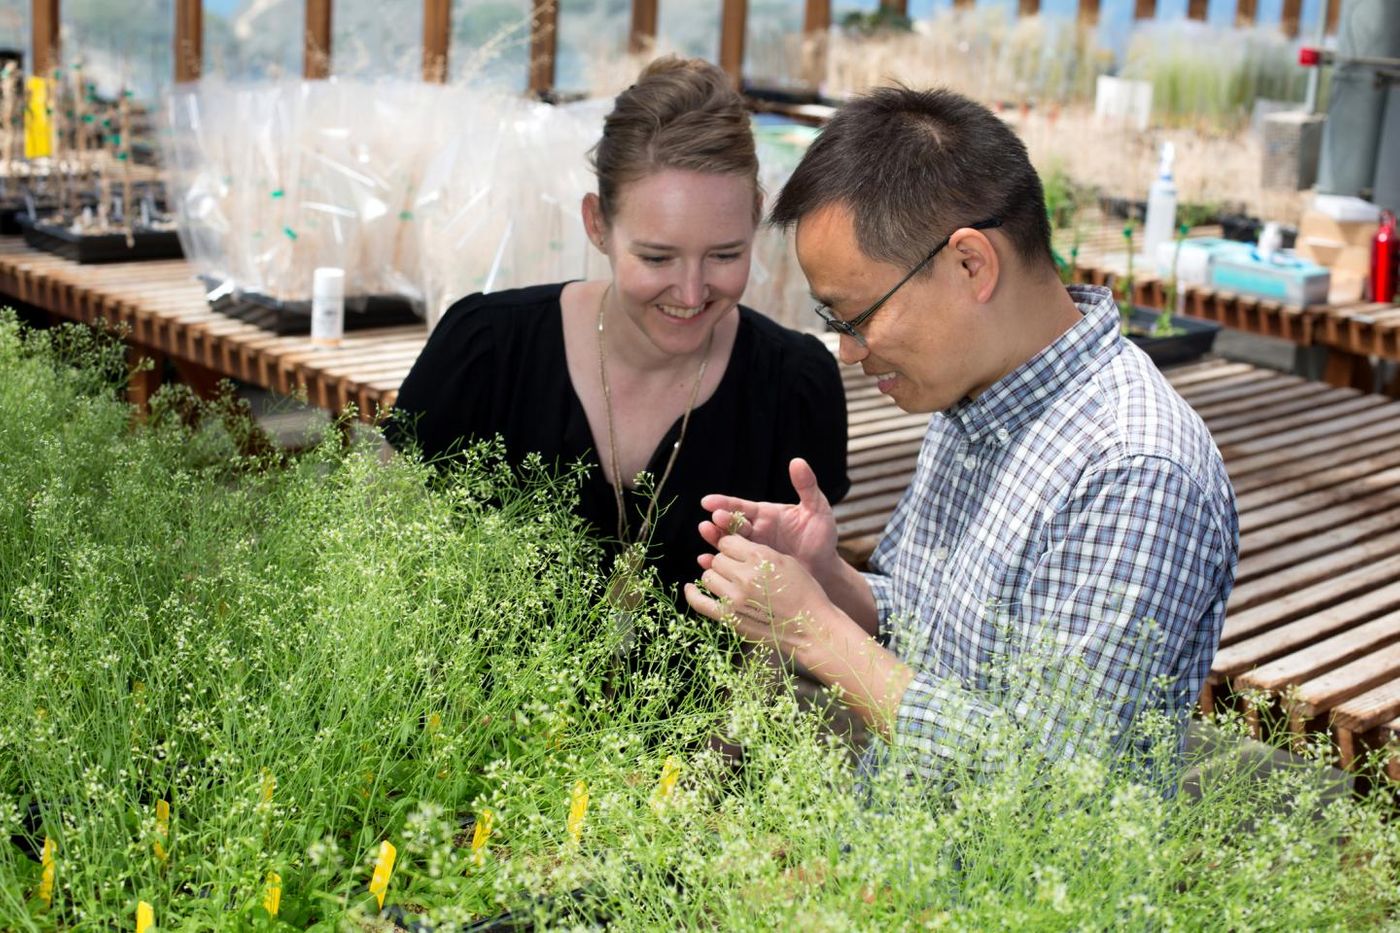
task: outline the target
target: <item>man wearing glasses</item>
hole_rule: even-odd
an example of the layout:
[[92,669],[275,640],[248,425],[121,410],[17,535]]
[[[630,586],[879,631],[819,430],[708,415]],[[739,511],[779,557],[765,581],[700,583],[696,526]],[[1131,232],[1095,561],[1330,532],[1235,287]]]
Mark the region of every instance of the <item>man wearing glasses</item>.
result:
[[[1008,721],[1028,730],[1051,756],[1136,742],[1131,726],[1142,711],[1157,710],[1183,731],[1216,650],[1236,562],[1238,534],[1233,492],[1207,428],[1142,353],[1121,337],[1117,307],[1105,288],[1062,286],[1053,262],[1042,188],[1021,141],[988,109],[951,92],[883,88],[844,106],[814,143],[777,200],[772,222],[796,228],[796,250],[823,321],[840,335],[841,362],[860,366],[904,411],[933,413],[914,476],[863,574],[838,558],[834,517],[806,463],[790,465],[798,504],[755,503],[717,494],[702,500],[712,517],[700,531],[718,553],[701,557],[703,587],[686,587],[691,607],[767,644],[833,688],[870,727],[914,754],[917,765],[932,776],[950,759],[980,769],[978,742]],[[989,672],[990,664],[1041,656],[1049,657],[1054,690]]]

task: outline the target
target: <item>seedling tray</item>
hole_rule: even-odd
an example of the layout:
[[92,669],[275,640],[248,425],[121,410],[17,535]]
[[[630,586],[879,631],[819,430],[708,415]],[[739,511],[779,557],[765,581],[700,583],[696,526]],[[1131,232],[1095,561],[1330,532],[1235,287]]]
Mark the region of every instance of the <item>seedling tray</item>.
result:
[[84,264],[173,259],[182,257],[183,253],[177,233],[172,230],[153,230],[137,227],[129,246],[125,233],[90,234],[74,232],[63,226],[32,220],[25,213],[16,217],[29,246]]
[[[311,302],[307,300],[281,301],[256,292],[245,291],[221,296],[210,301],[211,310],[256,326],[281,336],[308,335],[311,330]],[[349,331],[416,324],[421,322],[410,300],[400,295],[376,295],[345,298],[344,330]],[[207,287],[215,284],[204,278]]]
[[1156,309],[1135,306],[1129,320],[1128,339],[1144,350],[1159,368],[1176,365],[1194,360],[1210,352],[1215,338],[1221,327],[1218,323],[1174,315],[1172,319],[1173,325],[1183,332],[1169,337],[1156,337],[1148,336],[1159,313]]

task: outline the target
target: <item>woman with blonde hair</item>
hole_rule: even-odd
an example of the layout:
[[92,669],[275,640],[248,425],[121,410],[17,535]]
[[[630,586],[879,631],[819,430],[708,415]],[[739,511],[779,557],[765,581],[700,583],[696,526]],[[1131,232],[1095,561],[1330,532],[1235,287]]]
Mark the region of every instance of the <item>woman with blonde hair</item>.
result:
[[756,152],[747,109],[722,72],[708,62],[671,58],[654,61],[617,100],[591,156],[599,184],[581,203],[585,233],[610,262],[611,279],[535,286],[463,298],[445,313],[401,389],[386,435],[395,448],[414,447],[427,457],[450,455],[473,441],[500,435],[512,463],[534,453],[561,467],[581,460],[592,467],[580,491],[579,511],[602,539],[652,563],[670,594],[698,573],[696,557],[707,550],[696,529],[705,516],[699,499],[716,488],[757,501],[793,501],[793,483],[816,483],[833,502],[847,492],[845,395],[834,358],[817,338],[791,331],[739,304],[747,283],[754,239],[762,210]]

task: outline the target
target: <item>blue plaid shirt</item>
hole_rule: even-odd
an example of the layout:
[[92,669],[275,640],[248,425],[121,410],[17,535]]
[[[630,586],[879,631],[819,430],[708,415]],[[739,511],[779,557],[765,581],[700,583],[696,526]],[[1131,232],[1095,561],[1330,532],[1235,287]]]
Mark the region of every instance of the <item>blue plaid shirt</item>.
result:
[[1140,710],[1164,711],[1181,736],[1217,648],[1237,558],[1238,526],[1233,492],[1220,455],[1205,425],[1140,350],[1120,337],[1117,308],[1107,289],[1083,286],[1069,289],[1084,318],[1044,350],[977,397],[931,418],[915,474],[872,557],[868,577],[878,610],[881,640],[916,672],[898,711],[893,735],[929,776],[960,754],[975,771],[998,767],[980,741],[1010,723],[1028,730],[1050,756],[1070,755],[1090,737],[1121,743]]

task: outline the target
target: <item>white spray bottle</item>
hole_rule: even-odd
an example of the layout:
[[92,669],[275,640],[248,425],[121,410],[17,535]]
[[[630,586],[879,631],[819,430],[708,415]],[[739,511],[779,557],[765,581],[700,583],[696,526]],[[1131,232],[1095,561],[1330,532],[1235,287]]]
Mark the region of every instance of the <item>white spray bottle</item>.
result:
[[1157,264],[1160,245],[1174,243],[1176,230],[1177,191],[1173,177],[1174,145],[1168,140],[1162,145],[1157,175],[1150,187],[1144,224],[1144,253],[1150,264]]

